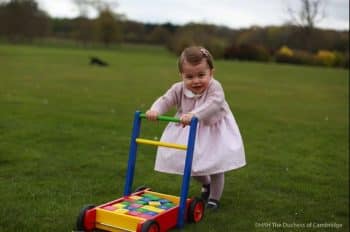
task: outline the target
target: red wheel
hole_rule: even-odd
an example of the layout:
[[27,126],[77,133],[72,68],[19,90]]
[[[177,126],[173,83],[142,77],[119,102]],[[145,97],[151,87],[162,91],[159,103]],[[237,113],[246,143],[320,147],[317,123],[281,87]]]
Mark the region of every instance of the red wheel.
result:
[[160,232],[160,228],[158,223],[154,220],[150,220],[146,221],[142,226],[142,228],[141,232]]
[[205,204],[204,200],[200,198],[197,198],[193,199],[189,207],[188,216],[188,221],[190,222],[197,223],[202,220],[203,216],[204,216],[204,212]]
[[87,211],[93,208],[95,208],[95,206],[93,205],[87,205],[83,207],[80,212],[77,218],[76,225],[76,229],[79,231],[91,231],[86,228],[84,223],[85,215]]

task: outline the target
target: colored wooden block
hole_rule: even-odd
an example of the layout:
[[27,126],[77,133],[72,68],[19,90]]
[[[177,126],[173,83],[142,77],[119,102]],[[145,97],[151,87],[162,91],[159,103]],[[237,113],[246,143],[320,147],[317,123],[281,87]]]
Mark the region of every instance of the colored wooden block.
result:
[[138,208],[142,207],[144,205],[133,203],[135,204],[131,204],[130,207],[135,208],[135,209]]
[[142,208],[137,208],[135,211],[142,213],[147,212],[147,210]]
[[151,202],[151,199],[150,198],[142,197],[144,198],[140,199],[141,201],[146,202],[147,205],[150,200]]
[[150,194],[146,194],[148,193],[141,195],[145,198],[148,198],[154,201],[160,200],[160,198],[154,195]]
[[171,203],[169,200],[165,199],[161,199],[158,201],[162,204]]
[[134,211],[130,211],[126,213],[129,215],[134,216],[139,216],[143,213],[135,211]]
[[154,216],[147,214],[141,214],[137,216],[147,219],[150,219],[154,217]]
[[143,206],[142,208],[150,211],[159,213],[164,211],[164,209],[157,208],[152,206]]
[[130,211],[126,209],[118,209],[112,212],[123,214],[124,214]]
[[157,215],[158,213],[150,211],[143,213],[146,214],[153,216]]
[[171,203],[167,203],[163,205],[169,208],[171,208],[175,206],[175,204]]
[[134,195],[136,196],[131,196],[128,198],[135,200],[139,200],[143,197],[138,196]]
[[166,210],[172,207],[168,207],[164,205],[160,205],[159,207],[158,205],[158,208]]
[[132,207],[132,206],[128,206],[124,209],[126,209],[130,211],[135,211],[137,209]]
[[158,201],[149,201],[149,205],[154,206],[159,206],[162,204]]
[[123,201],[119,204],[129,205],[133,202],[131,202],[126,200],[124,201]]
[[135,202],[136,204],[145,205],[147,204],[147,202],[140,200],[139,200]]
[[125,208],[126,206],[126,204],[118,203],[113,205],[112,206],[119,209],[120,208]]
[[111,206],[106,206],[102,208],[109,211],[114,211],[118,208]]

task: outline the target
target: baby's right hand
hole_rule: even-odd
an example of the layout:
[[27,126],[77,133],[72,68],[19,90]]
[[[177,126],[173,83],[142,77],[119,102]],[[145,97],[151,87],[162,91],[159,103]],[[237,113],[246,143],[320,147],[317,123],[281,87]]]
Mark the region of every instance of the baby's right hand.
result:
[[158,112],[153,110],[148,110],[146,113],[146,117],[147,119],[152,121],[156,121],[158,117]]

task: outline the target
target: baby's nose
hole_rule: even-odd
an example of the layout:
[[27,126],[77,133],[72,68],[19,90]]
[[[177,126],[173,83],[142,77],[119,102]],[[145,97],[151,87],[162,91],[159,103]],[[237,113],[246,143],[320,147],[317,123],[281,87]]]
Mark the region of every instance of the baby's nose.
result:
[[197,75],[194,79],[193,77],[193,82],[199,82],[200,80],[200,79]]

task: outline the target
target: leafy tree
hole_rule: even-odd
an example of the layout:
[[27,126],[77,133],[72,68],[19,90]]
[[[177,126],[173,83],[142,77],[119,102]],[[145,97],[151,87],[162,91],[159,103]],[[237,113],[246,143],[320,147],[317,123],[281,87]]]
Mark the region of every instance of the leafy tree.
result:
[[74,20],[74,26],[75,30],[73,34],[72,34],[74,39],[83,43],[83,44],[85,47],[88,43],[93,41],[94,39],[94,27],[93,20],[91,20],[86,17],[79,17],[75,19]]
[[150,43],[159,44],[166,44],[169,39],[170,39],[171,35],[171,33],[165,28],[161,26],[157,26],[149,33],[148,40]]
[[14,42],[17,42],[23,40],[31,41],[34,37],[41,37],[47,35],[49,31],[50,27],[49,22],[49,18],[45,12],[41,11],[38,7],[37,3],[33,0],[12,0],[8,2],[0,4],[0,35],[1,35]]
[[144,24],[135,21],[125,20],[126,21],[121,21],[122,26],[123,41],[127,42],[136,43],[141,43],[145,41],[146,33],[145,29]]
[[122,36],[121,31],[122,33],[120,21],[119,23],[117,19],[117,16],[112,13],[108,8],[105,9],[100,11],[98,18],[97,17],[96,22],[98,41],[102,42],[105,46],[109,46],[111,43],[115,42],[119,42],[122,40]]
[[171,39],[168,44],[168,48],[172,51],[178,54],[186,47],[190,45],[200,45],[205,47],[210,50],[214,57],[219,58],[223,57],[225,48],[228,44],[229,36],[226,37],[222,36],[224,29],[217,27],[213,25],[203,24],[197,24],[191,23],[179,28]]

